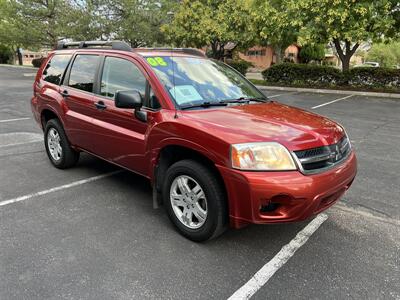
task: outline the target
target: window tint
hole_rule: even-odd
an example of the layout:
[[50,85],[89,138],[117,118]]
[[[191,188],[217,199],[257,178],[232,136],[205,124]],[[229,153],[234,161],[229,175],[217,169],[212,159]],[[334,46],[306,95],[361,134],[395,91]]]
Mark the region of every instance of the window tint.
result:
[[122,90],[137,90],[141,93],[143,97],[145,96],[146,84],[146,79],[138,67],[131,62],[127,60],[113,57],[106,57],[104,65],[101,83],[100,94],[107,97],[114,98],[116,92]]
[[93,92],[94,81],[95,79],[95,75],[99,59],[99,56],[93,55],[77,55],[73,63],[70,74],[69,83],[68,85],[75,88],[89,92]]
[[51,83],[59,85],[61,81],[65,68],[66,68],[71,57],[71,55],[56,55],[51,58],[51,59],[46,66],[43,72],[43,80],[44,80]]

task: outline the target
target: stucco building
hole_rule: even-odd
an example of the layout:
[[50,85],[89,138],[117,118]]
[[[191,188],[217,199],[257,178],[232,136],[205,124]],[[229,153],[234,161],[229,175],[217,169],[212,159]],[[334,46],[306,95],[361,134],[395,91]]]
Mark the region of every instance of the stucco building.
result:
[[[271,66],[271,64],[276,63],[276,56],[274,50],[271,46],[261,47],[263,46],[254,46],[254,47],[247,49],[244,53],[240,52],[239,54],[239,58],[252,63],[255,69],[263,70]],[[285,51],[285,58],[290,60],[298,64],[299,58],[298,60],[299,47],[296,45],[290,45]]]

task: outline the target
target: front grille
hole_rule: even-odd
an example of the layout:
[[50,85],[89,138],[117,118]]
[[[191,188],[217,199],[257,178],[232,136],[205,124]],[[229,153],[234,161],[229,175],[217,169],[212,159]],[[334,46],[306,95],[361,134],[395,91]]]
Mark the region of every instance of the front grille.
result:
[[338,143],[327,146],[303,150],[294,152],[296,156],[299,163],[301,164],[302,170],[305,173],[317,173],[325,170],[334,166],[338,164],[347,158],[351,151],[350,141],[348,139],[345,135]]

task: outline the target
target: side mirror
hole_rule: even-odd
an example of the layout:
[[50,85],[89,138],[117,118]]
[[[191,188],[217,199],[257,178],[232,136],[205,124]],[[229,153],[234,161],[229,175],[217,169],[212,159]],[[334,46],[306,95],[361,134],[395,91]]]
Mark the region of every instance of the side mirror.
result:
[[143,103],[142,97],[139,91],[135,90],[132,90],[128,91],[120,91],[116,92],[115,99],[115,106],[119,108],[128,108],[135,109],[135,113],[134,113],[136,118],[143,122],[147,122],[147,112],[145,111],[141,111],[140,108],[142,107]]
[[141,94],[136,90],[130,90],[128,91],[117,91],[115,97],[115,106],[119,108],[126,108],[139,109],[142,107],[143,103]]

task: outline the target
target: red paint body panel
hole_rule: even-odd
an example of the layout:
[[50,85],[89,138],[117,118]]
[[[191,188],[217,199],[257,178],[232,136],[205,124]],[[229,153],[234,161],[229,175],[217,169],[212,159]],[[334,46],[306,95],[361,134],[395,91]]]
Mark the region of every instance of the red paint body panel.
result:
[[[61,120],[69,140],[75,148],[87,151],[114,163],[147,177],[153,181],[155,168],[158,162],[160,152],[165,146],[176,145],[188,148],[201,154],[213,162],[221,174],[227,192],[230,218],[232,227],[238,228],[248,223],[265,223],[288,222],[303,220],[325,209],[337,201],[349,187],[354,179],[357,170],[356,159],[354,152],[340,165],[328,171],[313,175],[304,175],[298,171],[278,172],[246,172],[232,169],[230,161],[230,144],[263,141],[279,142],[292,152],[337,143],[344,135],[344,129],[336,123],[324,117],[299,109],[273,102],[269,103],[235,106],[200,110],[176,111],[174,104],[153,70],[139,53],[109,50],[63,50],[63,53],[95,53],[100,55],[121,57],[135,63],[143,72],[160,102],[162,109],[155,111],[147,110],[148,120],[145,124],[133,116],[133,110],[116,108],[112,100],[65,86],[58,86],[44,81],[41,76],[45,63],[38,72],[34,86],[34,96],[31,101],[32,111],[36,120],[40,125],[43,111],[48,110],[54,113]],[[271,212],[260,212],[260,207],[269,203],[276,203],[279,207]],[[103,111],[95,109],[94,103],[102,100],[108,107]],[[66,99],[59,94],[65,88],[71,95]],[[153,53],[146,51],[146,55],[157,55],[158,51]],[[178,56],[187,54],[175,53]]]
[[[225,182],[231,204],[229,208],[231,223],[233,227],[238,228],[248,223],[258,223],[256,224],[300,221],[308,218],[318,213],[334,204],[342,196],[352,183],[356,175],[357,170],[357,166],[355,154],[353,152],[348,159],[341,165],[336,168],[326,172],[318,174],[306,176],[297,171],[283,172],[243,172],[224,167],[219,167]],[[260,206],[268,204],[270,202],[280,204],[278,208],[271,212],[260,212]]]

